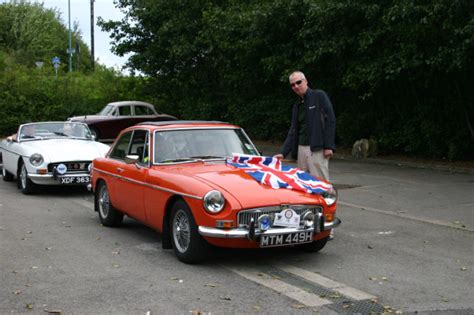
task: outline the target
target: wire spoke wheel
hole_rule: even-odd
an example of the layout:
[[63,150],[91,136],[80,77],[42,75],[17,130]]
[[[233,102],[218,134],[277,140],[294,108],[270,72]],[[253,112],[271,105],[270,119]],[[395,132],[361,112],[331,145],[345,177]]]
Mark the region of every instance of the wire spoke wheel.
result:
[[110,203],[108,190],[106,185],[102,185],[100,188],[99,195],[99,199],[98,204],[99,202],[99,207],[100,215],[105,218],[108,216],[110,209]]
[[182,200],[177,200],[171,208],[171,214],[169,222],[169,234],[174,251],[179,260],[191,264],[200,262],[207,257],[209,251],[209,246],[203,237],[199,234],[198,227],[192,212],[187,204]]
[[25,166],[23,163],[20,173],[20,178],[21,188],[24,189],[26,188],[27,184],[27,171]]
[[186,252],[189,247],[190,243],[190,223],[187,214],[183,209],[179,209],[173,219],[172,230],[174,240],[178,251],[183,253]]
[[104,181],[100,181],[97,185],[97,189],[95,195],[95,211],[99,212],[99,217],[101,222],[103,226],[113,227],[117,226],[122,222],[123,218],[123,213],[115,209],[110,199],[110,196],[107,185]]

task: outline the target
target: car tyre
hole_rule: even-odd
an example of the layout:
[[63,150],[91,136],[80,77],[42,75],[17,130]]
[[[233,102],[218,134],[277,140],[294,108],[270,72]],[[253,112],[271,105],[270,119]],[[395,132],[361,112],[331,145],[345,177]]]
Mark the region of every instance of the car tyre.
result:
[[305,244],[297,245],[297,248],[307,252],[311,252],[315,253],[318,252],[324,248],[329,239],[329,237],[327,237],[322,239],[314,241],[310,243]]
[[185,201],[179,200],[173,206],[171,210],[170,223],[171,242],[175,253],[179,260],[185,263],[192,264],[200,262],[205,259],[209,251],[209,245],[198,232],[198,228],[191,212]]
[[101,181],[99,183],[95,193],[95,211],[98,211],[100,221],[104,226],[111,227],[119,226],[123,219],[123,214],[114,208],[110,200],[108,189],[106,183]]
[[14,177],[14,175],[7,171],[3,165],[2,170],[2,179],[7,182],[9,182],[13,181]]
[[26,165],[22,162],[19,168],[18,181],[18,186],[22,193],[27,195],[32,194],[36,191],[36,184],[33,183],[29,177],[27,172]]

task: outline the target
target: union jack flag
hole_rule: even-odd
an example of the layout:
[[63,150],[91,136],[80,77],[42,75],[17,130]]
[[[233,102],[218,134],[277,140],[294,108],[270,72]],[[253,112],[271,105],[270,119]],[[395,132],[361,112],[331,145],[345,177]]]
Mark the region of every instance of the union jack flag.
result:
[[237,154],[233,154],[233,157],[227,159],[226,163],[243,170],[261,184],[268,185],[275,189],[283,188],[296,190],[314,194],[321,194],[329,191],[332,189],[332,185],[316,178],[298,168],[294,168],[287,165],[283,165],[279,159],[272,157],[257,156]]

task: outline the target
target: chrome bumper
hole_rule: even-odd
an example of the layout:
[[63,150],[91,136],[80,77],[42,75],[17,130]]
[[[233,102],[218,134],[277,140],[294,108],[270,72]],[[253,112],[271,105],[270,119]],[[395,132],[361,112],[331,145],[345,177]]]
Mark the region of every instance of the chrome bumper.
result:
[[[58,180],[56,180],[52,174],[42,174],[28,173],[28,178],[34,183],[40,185],[61,185]],[[75,173],[77,174],[64,175],[64,177],[87,176],[91,176],[90,175],[89,173]],[[73,184],[76,185],[82,185],[80,184]],[[88,184],[83,184],[86,185]]]
[[[198,229],[200,235],[205,236],[219,238],[249,238],[253,239],[254,237],[259,236],[263,234],[268,235],[277,235],[308,231],[316,231],[315,227],[306,229],[302,228],[272,228],[266,231],[262,231],[258,229],[254,229],[254,233],[252,233],[251,229],[246,228],[224,229],[213,228],[209,227],[199,226]],[[333,222],[324,222],[324,226],[323,231],[330,230],[339,226],[342,221],[338,218],[334,218]]]

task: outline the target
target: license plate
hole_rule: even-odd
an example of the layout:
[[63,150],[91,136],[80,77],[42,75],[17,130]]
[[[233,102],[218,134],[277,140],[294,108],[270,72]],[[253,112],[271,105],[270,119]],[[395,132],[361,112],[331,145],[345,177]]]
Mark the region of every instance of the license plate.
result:
[[59,177],[59,183],[62,184],[66,185],[71,184],[80,184],[78,185],[84,184],[84,185],[89,183],[90,181],[90,176],[66,176],[64,177]]
[[295,244],[308,243],[313,241],[313,231],[301,231],[303,232],[298,232],[287,234],[265,235],[261,235],[260,240],[260,247],[270,247],[283,246]]

